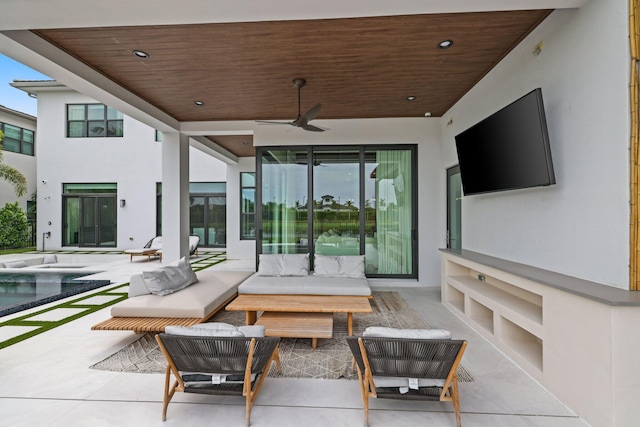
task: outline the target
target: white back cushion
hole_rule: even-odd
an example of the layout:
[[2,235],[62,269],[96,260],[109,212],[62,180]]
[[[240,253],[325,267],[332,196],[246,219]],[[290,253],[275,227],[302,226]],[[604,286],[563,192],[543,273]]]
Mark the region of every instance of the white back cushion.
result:
[[281,276],[282,270],[283,270],[282,263],[282,254],[259,254],[259,262],[257,274],[259,276]]
[[314,260],[314,275],[323,276],[331,276],[335,277],[339,275],[340,271],[340,265],[338,260],[339,256],[333,256],[315,255]]
[[282,276],[307,276],[309,272],[309,253],[305,254],[282,254]]

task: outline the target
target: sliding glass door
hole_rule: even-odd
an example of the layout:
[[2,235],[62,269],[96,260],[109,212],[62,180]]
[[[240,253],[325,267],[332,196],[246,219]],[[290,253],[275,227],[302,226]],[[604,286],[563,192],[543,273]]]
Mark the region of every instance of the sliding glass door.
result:
[[338,149],[334,147],[266,148],[258,150],[258,190],[258,253],[309,253],[313,255],[365,255],[366,274],[370,277],[417,277],[416,207],[415,168],[415,146],[395,146],[390,148],[372,147],[347,147]]
[[276,149],[263,151],[261,159],[261,201],[258,205],[259,235],[261,253],[271,254],[284,253],[310,253],[308,223],[308,206],[309,202],[308,191],[308,149],[298,150]]
[[415,259],[414,254],[415,207],[414,203],[412,151],[404,149],[402,150],[373,150],[367,152],[366,161],[368,173],[365,188],[365,199],[368,204],[367,226],[365,230],[365,250],[368,274],[393,275],[410,275],[414,270]]
[[315,254],[326,255],[360,255],[360,217],[359,213],[360,199],[360,166],[359,151],[342,151],[314,152],[313,157],[313,199],[314,203],[313,226],[313,237],[315,244]]

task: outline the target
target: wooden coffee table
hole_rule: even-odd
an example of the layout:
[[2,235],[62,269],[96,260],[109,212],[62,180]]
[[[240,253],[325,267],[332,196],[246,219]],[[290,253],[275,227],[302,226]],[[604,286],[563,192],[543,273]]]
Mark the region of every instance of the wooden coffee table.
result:
[[333,329],[333,313],[314,313],[292,312],[265,312],[256,320],[255,325],[261,325],[265,326],[265,335],[287,338],[311,338],[312,348],[317,349],[317,338],[331,338]]
[[[259,324],[264,325],[268,336],[312,338],[312,346],[314,343],[313,338],[328,338],[332,337],[333,313],[347,313],[348,336],[353,334],[353,313],[368,313],[372,311],[368,296],[331,296],[309,295],[267,295],[241,294],[227,306],[225,310],[236,311],[246,311],[246,325]],[[257,315],[259,311],[263,312],[262,316],[258,319]]]

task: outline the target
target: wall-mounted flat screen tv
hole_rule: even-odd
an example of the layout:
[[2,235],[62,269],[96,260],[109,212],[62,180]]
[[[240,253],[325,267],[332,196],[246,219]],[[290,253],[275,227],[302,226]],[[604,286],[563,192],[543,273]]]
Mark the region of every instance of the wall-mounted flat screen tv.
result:
[[538,88],[529,93],[459,134],[455,138],[463,189],[465,195],[551,185],[556,183],[555,179],[541,89]]

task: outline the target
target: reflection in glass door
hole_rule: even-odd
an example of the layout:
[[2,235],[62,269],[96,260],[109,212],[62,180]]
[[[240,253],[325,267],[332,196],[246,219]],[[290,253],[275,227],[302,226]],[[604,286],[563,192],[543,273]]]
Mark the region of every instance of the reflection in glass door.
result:
[[207,202],[208,209],[207,212],[207,245],[212,246],[226,246],[226,196],[207,196]]
[[387,150],[381,149],[367,151],[365,157],[365,211],[366,215],[365,236],[366,273],[380,275],[408,275],[415,274],[416,250],[417,243],[414,238],[415,218],[413,179],[413,168],[412,151],[408,149]]
[[79,246],[96,246],[96,235],[97,221],[95,204],[96,206],[96,197],[81,197],[81,222]]
[[116,196],[71,196],[65,197],[64,224],[64,234],[63,245],[77,245],[81,247],[116,247]]
[[203,247],[226,246],[226,195],[200,195],[198,196],[190,196],[190,235],[197,235],[200,239],[199,246]]
[[360,197],[360,163],[358,151],[333,151],[331,152],[315,152],[313,156],[313,203],[314,207],[313,236],[315,244],[315,254],[326,255],[360,255],[360,217],[359,213]]
[[309,201],[308,194],[308,149],[295,150],[279,149],[264,151],[261,160],[262,187],[261,202],[258,206],[260,222],[257,248],[261,248],[260,253],[270,254],[285,253],[309,253],[308,208]]
[[97,214],[98,212],[96,247],[116,247],[116,197],[97,197]]
[[365,273],[370,277],[417,277],[417,254],[416,227],[415,146],[395,146],[391,149],[387,148],[350,146],[339,149],[335,147],[271,147],[258,151],[258,169],[260,186],[258,209],[258,253],[306,253],[322,255],[365,255]]
[[447,169],[447,227],[446,238],[447,248],[457,249],[461,249],[461,212],[462,186],[459,165],[451,168]]

